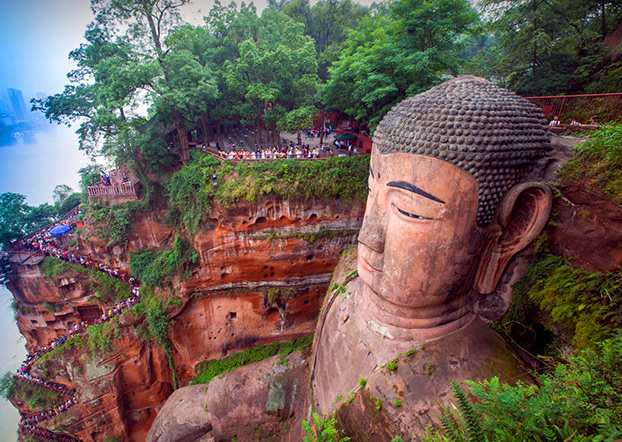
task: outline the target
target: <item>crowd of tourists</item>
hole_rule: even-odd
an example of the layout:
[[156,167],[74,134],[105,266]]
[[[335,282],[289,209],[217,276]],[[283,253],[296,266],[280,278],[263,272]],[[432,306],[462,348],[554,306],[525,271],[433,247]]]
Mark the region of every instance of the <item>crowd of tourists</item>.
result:
[[227,150],[219,150],[219,155],[223,158],[233,160],[251,160],[274,159],[286,159],[296,158],[301,159],[318,158],[324,154],[331,152],[330,146],[326,144],[314,147],[304,144],[296,146],[292,143],[288,145],[283,145],[279,147],[274,145],[270,148],[264,149],[249,150],[243,149],[236,149],[235,145],[227,146]]
[[56,433],[30,424],[24,424],[20,427],[24,430],[33,435],[41,440],[48,441],[71,442],[79,442],[81,440],[69,435]]
[[[319,138],[321,135],[321,129],[316,128],[312,127],[309,127],[307,131],[305,133],[305,138],[312,139]],[[324,128],[323,131],[324,131],[324,135],[325,137],[329,137],[332,133],[332,129],[330,128]]]
[[63,385],[56,383],[48,381],[35,377],[30,374],[30,368],[27,363],[26,365],[22,365],[18,371],[14,376],[16,379],[34,386],[44,388],[62,395],[75,395],[75,389],[69,389]]
[[77,397],[73,397],[68,399],[64,402],[50,409],[42,411],[25,419],[23,419],[21,423],[25,426],[33,426],[41,422],[48,420],[57,416],[61,413],[65,411],[77,403]]
[[117,303],[94,320],[84,320],[77,324],[61,336],[53,340],[47,345],[28,355],[14,376],[16,380],[53,391],[60,394],[71,397],[64,402],[50,409],[41,411],[21,421],[19,428],[43,440],[68,441],[78,441],[80,440],[68,435],[56,433],[36,426],[36,424],[56,416],[78,403],[75,389],[70,389],[60,384],[44,380],[31,375],[33,363],[63,343],[74,335],[86,333],[91,325],[103,323],[122,313],[139,302],[140,298],[140,289],[135,279],[122,271],[102,263],[98,263],[88,257],[69,252],[58,247],[55,240],[47,229],[18,243],[18,249],[41,252],[47,256],[51,256],[66,262],[103,272],[112,277],[126,282],[130,285],[131,291],[130,297]]

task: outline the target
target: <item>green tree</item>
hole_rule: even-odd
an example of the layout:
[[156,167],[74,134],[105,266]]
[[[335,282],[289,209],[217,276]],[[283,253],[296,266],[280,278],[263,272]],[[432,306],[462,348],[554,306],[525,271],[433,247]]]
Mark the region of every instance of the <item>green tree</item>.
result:
[[4,193],[0,195],[0,247],[6,249],[14,241],[52,222],[54,218],[54,208],[46,203],[36,207],[30,206],[25,202],[26,198],[24,195],[13,193]]
[[462,47],[461,40],[462,35],[477,31],[477,14],[465,0],[401,0],[391,4],[389,11],[381,10],[373,16],[363,17],[355,30],[349,33],[347,44],[338,61],[329,68],[329,79],[320,96],[320,101],[329,109],[344,111],[368,127],[374,127],[392,106],[403,99],[421,92],[441,81],[441,75],[458,73],[460,67],[458,53]]
[[239,46],[240,57],[234,62],[226,62],[224,78],[229,89],[242,98],[233,108],[233,113],[239,115],[241,123],[258,128],[262,119],[273,134],[273,141],[278,139],[278,128],[288,127],[288,123],[296,119],[294,115],[288,116],[292,112],[300,116],[300,109],[311,106],[313,96],[319,85],[316,55],[312,39],[304,35],[303,26],[273,8],[268,8],[261,15],[258,34],[242,42]]
[[348,31],[356,28],[359,21],[365,16],[369,15],[369,8],[349,0],[321,0],[310,7],[309,0],[294,0],[284,5],[282,11],[296,21],[305,25],[305,34],[310,36],[314,39],[316,50],[318,54],[318,75],[325,83],[328,73],[328,67],[337,60],[344,47]]
[[[604,0],[509,0],[484,0],[480,5],[488,18],[488,27],[492,37],[491,44],[478,54],[472,66],[473,72],[496,80],[524,95],[550,95],[579,92],[583,90],[591,92],[613,91],[618,83],[622,60],[617,62],[602,44],[605,37],[621,19],[622,6],[618,1]],[[588,89],[591,83],[599,83],[595,88]]]
[[[193,122],[217,95],[217,87],[210,68],[198,60],[197,53],[184,43],[192,33],[192,29],[180,30],[177,37],[170,37],[171,46],[166,45],[166,37],[179,21],[179,10],[188,0],[92,0],[92,9],[97,17],[85,34],[87,42],[71,53],[70,58],[77,62],[78,68],[69,74],[70,83],[64,92],[35,102],[34,108],[42,110],[51,121],[62,123],[82,122],[79,130],[81,147],[90,153],[114,156],[126,149],[125,157],[139,158],[140,149],[126,141],[147,121],[144,117],[135,114],[135,109],[146,104],[154,105],[152,110],[161,121],[170,122],[179,142],[181,159],[185,164],[189,159],[188,123]],[[118,142],[117,137],[123,133],[125,139]]]

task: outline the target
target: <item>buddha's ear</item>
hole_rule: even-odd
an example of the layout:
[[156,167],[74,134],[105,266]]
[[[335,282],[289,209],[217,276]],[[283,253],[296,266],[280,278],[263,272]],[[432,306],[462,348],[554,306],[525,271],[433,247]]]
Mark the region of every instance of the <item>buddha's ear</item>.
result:
[[510,259],[534,240],[536,236],[540,233],[549,219],[552,203],[552,196],[550,188],[543,182],[527,182],[516,185],[508,191],[500,203],[495,223],[491,227],[491,236],[486,245],[474,282],[474,289],[480,294],[488,294],[494,291]]

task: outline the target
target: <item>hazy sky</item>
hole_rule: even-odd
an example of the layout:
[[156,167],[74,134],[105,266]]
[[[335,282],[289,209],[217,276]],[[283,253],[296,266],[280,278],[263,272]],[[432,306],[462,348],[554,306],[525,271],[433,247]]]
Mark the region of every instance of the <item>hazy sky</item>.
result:
[[[93,19],[89,0],[0,0],[0,90],[11,88],[22,89],[26,99],[32,97],[38,92],[44,92],[48,94],[59,93],[67,82],[66,74],[74,67],[68,59],[69,52],[84,42],[83,36],[87,25]],[[202,16],[207,14],[213,3],[213,0],[200,0],[185,8],[184,15],[187,19],[195,24],[201,23]]]
[[59,93],[67,82],[66,74],[73,68],[67,59],[68,53],[82,42],[85,28],[92,18],[88,0],[24,0],[20,1],[0,0],[0,89],[4,90],[9,87],[21,89],[26,97],[32,97],[36,92]]

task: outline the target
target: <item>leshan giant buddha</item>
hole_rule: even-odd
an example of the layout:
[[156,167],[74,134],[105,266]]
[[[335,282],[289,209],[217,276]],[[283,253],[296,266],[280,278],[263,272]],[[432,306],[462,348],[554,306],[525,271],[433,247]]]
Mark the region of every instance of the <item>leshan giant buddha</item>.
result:
[[[526,100],[481,78],[460,77],[398,104],[382,120],[375,131],[369,178],[369,193],[364,221],[359,236],[357,267],[359,278],[350,279],[344,290],[335,290],[328,298],[317,328],[312,371],[313,399],[316,409],[323,414],[340,406],[339,399],[358,389],[359,379],[365,378],[371,396],[389,404],[399,399],[402,407],[385,406],[388,415],[405,435],[422,434],[438,403],[448,400],[450,380],[479,380],[498,375],[510,380],[520,375],[515,358],[498,336],[484,325],[472,309],[477,298],[493,292],[510,258],[529,244],[543,228],[551,211],[551,190],[536,177],[550,150],[540,110]],[[383,365],[395,360],[392,371]]]
[[[540,112],[527,101],[478,77],[460,77],[398,104],[377,126],[370,165],[368,202],[360,234],[357,261],[347,253],[335,272],[334,280],[348,279],[343,290],[331,289],[318,323],[311,362],[311,389],[300,377],[307,364],[300,355],[289,358],[287,366],[272,365],[269,359],[213,379],[207,388],[197,385],[177,390],[162,409],[149,432],[147,442],[193,440],[203,434],[222,440],[249,428],[296,414],[297,421],[311,417],[302,396],[311,390],[305,402],[321,414],[336,410],[340,424],[354,440],[389,441],[399,432],[407,440],[419,440],[441,406],[451,400],[450,381],[479,380],[500,376],[502,380],[514,380],[523,375],[513,351],[473,313],[475,300],[493,292],[509,260],[541,231],[550,214],[551,192],[537,177],[537,171],[545,163],[549,146]],[[301,441],[299,422],[280,440]]]

